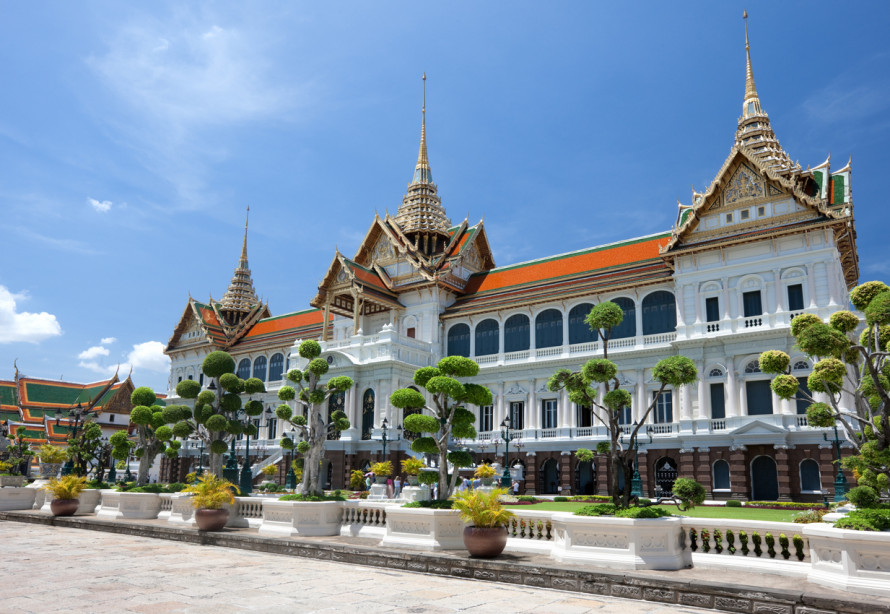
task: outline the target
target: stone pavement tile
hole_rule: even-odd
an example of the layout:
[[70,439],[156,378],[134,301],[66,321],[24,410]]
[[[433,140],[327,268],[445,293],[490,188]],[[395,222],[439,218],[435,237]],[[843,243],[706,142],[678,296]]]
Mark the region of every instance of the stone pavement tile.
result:
[[178,601],[171,601],[160,601],[155,603],[143,604],[132,604],[127,606],[127,610],[144,614],[172,614],[184,611],[188,606],[187,602]]

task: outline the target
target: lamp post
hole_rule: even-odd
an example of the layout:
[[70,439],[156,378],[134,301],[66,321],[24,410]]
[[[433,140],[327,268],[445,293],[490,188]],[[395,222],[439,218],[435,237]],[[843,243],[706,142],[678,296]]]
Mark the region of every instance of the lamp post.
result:
[[[641,497],[643,496],[642,487],[642,482],[639,470],[638,452],[639,444],[639,433],[636,434],[638,435],[633,437],[634,445],[634,469],[631,481],[631,496]],[[651,445],[652,439],[651,432],[648,424],[645,431],[649,438],[649,442]],[[637,424],[636,420],[633,424],[633,429],[637,430]]]
[[126,465],[125,482],[129,482],[133,481],[133,477],[131,473],[130,466],[130,462],[132,455],[130,452],[128,452],[126,461]]
[[193,442],[196,443],[200,440],[199,462],[199,466],[195,472],[196,478],[203,475],[203,464],[204,442],[203,438],[197,435],[193,435],[188,438]]
[[512,439],[512,434],[510,429],[511,425],[510,417],[508,416],[501,422],[501,435],[505,444],[505,457],[504,470],[501,479],[501,486],[505,488],[509,488],[512,482],[509,467],[509,444]]
[[[288,452],[287,470],[286,474],[285,485],[284,485],[286,489],[291,489],[295,488],[296,477],[293,468],[293,447]],[[284,432],[284,436],[294,442],[296,435],[296,431]]]
[[115,460],[111,452],[111,448],[110,445],[108,449],[109,463],[110,466],[108,476],[108,482],[113,485],[116,481],[117,476],[116,473]]
[[[231,446],[228,460],[224,469],[223,470],[223,478],[236,485],[239,481],[239,471],[236,452],[235,448],[236,436],[232,434]],[[240,421],[243,413],[239,411],[235,416],[236,420]]]
[[[836,421],[833,426],[834,430],[834,437],[837,460],[837,474],[835,480],[834,502],[838,502],[845,501],[849,486],[842,470],[841,459],[841,446]],[[827,433],[823,433],[824,440],[828,441]]]
[[250,459],[250,431],[248,430],[251,425],[248,417],[245,430],[246,436],[246,450],[244,464],[243,462],[240,478],[240,490],[243,495],[249,495],[252,491],[252,484],[253,480],[252,469]]
[[387,437],[388,422],[385,416],[381,424],[382,434],[382,448],[383,446],[382,455],[382,461],[386,461],[386,445],[388,440]]

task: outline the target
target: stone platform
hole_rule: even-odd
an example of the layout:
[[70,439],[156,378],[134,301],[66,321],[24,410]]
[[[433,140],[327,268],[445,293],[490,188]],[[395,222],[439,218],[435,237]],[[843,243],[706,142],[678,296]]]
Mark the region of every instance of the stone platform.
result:
[[200,532],[193,528],[173,526],[162,520],[123,521],[98,519],[91,516],[57,518],[38,511],[0,512],[0,521],[30,523],[138,536],[202,545],[215,546],[412,572],[526,586],[558,589],[586,595],[604,595],[681,606],[692,606],[720,611],[756,614],[865,614],[890,613],[890,599],[861,596],[815,585],[802,580],[766,574],[735,572],[730,574],[702,569],[687,569],[676,571],[615,571],[568,563],[556,563],[548,557],[532,554],[506,554],[494,560],[472,559],[463,551],[420,552],[378,547],[378,539],[331,537],[261,537],[255,528],[227,529],[217,533]]

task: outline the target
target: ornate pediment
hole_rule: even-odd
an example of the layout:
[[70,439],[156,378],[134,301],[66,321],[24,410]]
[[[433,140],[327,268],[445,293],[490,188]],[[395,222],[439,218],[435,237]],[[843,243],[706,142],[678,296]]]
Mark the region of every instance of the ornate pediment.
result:
[[768,194],[767,185],[763,177],[745,164],[740,164],[733,175],[730,179],[727,186],[722,192],[721,197],[716,203],[719,207],[721,199],[723,204],[728,205],[733,205],[742,201],[766,198]]

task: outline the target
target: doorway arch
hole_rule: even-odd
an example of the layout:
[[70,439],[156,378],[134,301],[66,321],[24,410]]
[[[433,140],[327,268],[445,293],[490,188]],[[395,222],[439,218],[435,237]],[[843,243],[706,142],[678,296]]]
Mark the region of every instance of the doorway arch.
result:
[[775,460],[768,456],[758,456],[751,462],[752,488],[752,500],[769,501],[773,501],[778,500],[778,490],[777,467]]
[[656,496],[669,496],[672,492],[674,483],[678,476],[678,465],[674,458],[668,457],[662,457],[655,463],[655,488]]
[[575,493],[583,495],[591,495],[595,493],[596,487],[596,479],[595,466],[593,461],[585,461],[576,463],[575,474]]
[[540,482],[540,494],[558,494],[559,476],[558,463],[555,459],[551,458],[545,461],[539,470]]

